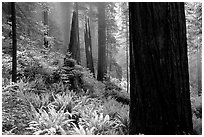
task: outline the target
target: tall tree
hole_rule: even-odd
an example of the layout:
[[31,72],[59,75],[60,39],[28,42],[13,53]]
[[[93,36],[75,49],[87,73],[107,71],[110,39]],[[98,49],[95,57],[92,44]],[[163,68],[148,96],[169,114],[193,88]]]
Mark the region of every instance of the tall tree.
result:
[[184,8],[184,3],[129,3],[130,23],[130,75],[130,118],[130,134],[140,134],[138,133],[147,134],[191,134],[193,130],[189,86],[188,62],[187,51],[186,30],[186,26]]
[[120,78],[122,75],[123,74],[118,71],[117,73],[117,69],[121,68],[120,67],[116,60],[118,60],[114,57],[117,55],[118,51],[119,44],[116,37],[117,37],[118,30],[119,26],[118,27],[117,20],[114,18],[117,16],[116,7],[117,9],[117,4],[114,2],[107,2],[106,5],[105,9],[105,13],[106,31],[106,50],[107,56],[106,54],[107,60],[107,70],[109,70],[108,76],[111,77]]
[[12,57],[13,57],[12,60],[12,82],[17,82],[17,45],[16,30],[16,15],[15,2],[12,2],[11,5],[11,13],[12,29],[12,46],[13,44],[12,50],[13,48]]
[[44,17],[43,23],[45,27],[44,38],[44,47],[47,48],[48,48],[48,42],[47,38],[48,34],[48,8],[46,7],[42,10],[44,10],[43,13],[43,19]]
[[107,70],[106,52],[106,32],[105,15],[105,5],[107,5],[103,2],[99,3],[98,4],[98,69],[97,80],[102,81],[103,81],[106,76]]
[[[195,54],[197,54],[197,66],[196,64],[197,70],[197,75],[196,80],[191,78],[190,81],[191,85],[194,86],[196,85],[197,87],[198,92],[198,96],[200,96],[202,92],[202,79],[201,74],[202,76],[201,67],[201,57],[202,39],[202,3],[200,2],[191,2],[193,3],[187,2],[189,3],[185,3],[186,13],[187,34],[187,36],[188,50],[190,58],[193,59]],[[193,61],[189,61],[190,71],[193,67]],[[191,73],[195,73],[193,72],[195,71],[191,72]],[[192,75],[194,74],[190,74]]]
[[121,2],[122,16],[122,22],[123,26],[126,26],[124,27],[126,28],[122,27],[122,29],[125,29],[125,34],[126,40],[125,42],[126,46],[126,65],[127,63],[126,67],[127,83],[127,92],[129,92],[129,13],[128,4],[127,2],[123,2],[122,4]]
[[85,16],[85,28],[84,32],[85,46],[86,54],[87,68],[91,69],[90,70],[93,74],[94,75],[95,75],[94,72],[93,60],[92,53],[92,48],[91,37],[90,26],[89,22],[89,18],[86,18]]
[[120,28],[118,35],[118,39],[120,40],[120,44],[122,49],[120,49],[120,51],[122,55],[121,57],[119,56],[121,59],[120,58],[120,63],[123,69],[123,75],[124,73],[123,77],[126,78],[127,83],[127,87],[126,88],[128,93],[129,91],[129,11],[128,2],[122,2],[118,4],[118,6],[119,18],[121,19],[121,23]]
[[75,3],[75,11],[73,11],[72,23],[71,30],[70,38],[69,49],[70,54],[71,52],[71,57],[76,60],[79,65],[81,61],[80,60],[80,48],[79,35],[79,31],[78,16],[78,5],[76,1]]

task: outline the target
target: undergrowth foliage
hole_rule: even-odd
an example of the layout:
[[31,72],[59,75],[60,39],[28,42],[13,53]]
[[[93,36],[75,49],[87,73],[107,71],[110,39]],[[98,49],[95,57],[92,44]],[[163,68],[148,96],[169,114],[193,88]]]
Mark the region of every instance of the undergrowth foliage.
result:
[[196,134],[202,134],[202,97],[200,96],[195,96],[195,94],[191,93],[191,101],[192,111],[193,119],[192,117],[193,124],[193,128]]
[[[26,46],[21,48],[18,53],[18,83],[11,83],[11,55],[4,53],[2,55],[3,60],[2,73],[3,78],[2,105],[2,130],[4,135],[87,135],[128,135],[129,115],[129,94],[125,91],[127,84],[123,82],[113,78],[109,81],[103,83],[96,80],[93,75],[88,69],[76,64],[76,61],[66,56],[66,57],[57,52],[47,51],[44,53],[32,46],[30,47]],[[202,128],[202,108],[201,97],[191,96],[194,129],[197,134],[201,134]]]
[[[21,90],[18,85],[18,89],[14,93],[6,92],[3,94],[5,97],[10,96],[10,98],[5,98],[4,102],[7,104],[3,104],[3,116],[7,116],[3,120],[4,133],[15,128],[17,129],[12,132],[16,134],[23,134],[16,131],[20,129],[19,125],[14,122],[17,115],[26,117],[27,118],[20,119],[25,124],[23,128],[26,132],[21,131],[25,133],[40,135],[48,134],[46,135],[79,134],[85,135],[90,134],[96,135],[103,134],[108,134],[115,133],[120,134],[124,132],[122,132],[123,122],[120,122],[117,118],[105,113],[107,108],[103,106],[103,101],[99,99],[93,98],[86,96],[79,96],[71,91],[67,91],[67,93],[59,94],[50,93],[50,91],[39,95],[33,92],[29,91],[29,87],[25,86],[21,87]],[[8,109],[13,107],[15,104],[16,111],[8,112],[7,108]],[[23,106],[16,105],[20,103],[13,100],[19,100]],[[14,115],[9,117],[8,114]],[[23,83],[19,83],[20,85],[25,84]],[[119,127],[122,130],[118,131]],[[14,98],[13,94],[15,93],[15,98]],[[120,109],[119,107],[116,111]],[[8,103],[12,100],[12,102]]]
[[[75,64],[73,59],[69,58],[67,61],[69,66],[65,64],[60,67],[45,68],[45,66],[34,61],[32,64],[20,71],[22,75],[18,83],[14,84],[5,83],[3,87],[2,99],[2,116],[3,134],[9,135],[13,134],[36,135],[111,135],[128,135],[129,115],[129,95],[123,89],[111,82],[106,82],[102,83],[96,80],[91,72],[87,69]],[[201,97],[196,97],[192,95],[191,99],[192,101],[192,108],[194,129],[197,134],[201,134],[202,128],[202,108]]]
[[[128,109],[120,109],[121,106],[128,108],[129,107],[115,102],[116,106],[113,107],[108,105],[111,99],[107,100],[105,94],[105,85],[102,83],[95,80],[89,70],[85,69],[80,66],[75,65],[74,67],[69,67],[67,71],[61,71],[67,69],[62,67],[52,72],[54,73],[49,73],[43,68],[39,68],[39,70],[49,75],[47,77],[42,73],[26,73],[29,75],[16,84],[12,85],[8,85],[4,87],[3,92],[3,134],[23,134],[46,135],[70,135],[75,134],[84,135],[127,134],[127,124],[125,123],[126,119],[122,114],[129,113],[121,111],[128,111]],[[57,77],[58,74],[59,79],[55,81],[47,82],[47,78]],[[109,107],[116,110],[112,113],[117,113],[117,115],[112,115],[109,111]],[[66,75],[67,80],[62,78],[62,75]],[[78,78],[78,81],[69,81],[74,79]],[[30,69],[31,72],[38,70],[36,69]],[[70,82],[76,82],[75,85]],[[16,118],[18,119],[16,123]]]
[[[28,73],[28,77],[20,81],[16,84],[4,86],[2,96],[3,96],[2,105],[2,116],[3,134],[9,135],[14,134],[22,134],[26,135],[30,134],[35,135],[109,135],[128,135],[129,117],[129,108],[128,103],[129,95],[125,93],[117,86],[112,83],[103,83],[96,81],[90,71],[79,66],[75,65],[74,67],[70,67],[68,71],[62,71],[66,67],[61,67],[50,73],[45,70],[43,71],[50,75],[45,76],[43,73],[36,73],[33,77],[33,73]],[[198,98],[191,96],[192,104],[193,119],[194,129],[197,134],[201,134],[202,128],[202,105]],[[74,86],[70,81],[70,77],[78,78]],[[67,79],[61,78],[64,74]],[[53,80],[56,76],[58,79]]]

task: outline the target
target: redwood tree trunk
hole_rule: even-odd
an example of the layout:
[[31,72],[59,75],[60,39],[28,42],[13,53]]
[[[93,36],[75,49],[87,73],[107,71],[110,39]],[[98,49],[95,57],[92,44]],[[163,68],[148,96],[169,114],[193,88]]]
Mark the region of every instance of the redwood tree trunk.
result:
[[79,32],[78,17],[78,6],[76,2],[75,4],[76,8],[74,12],[73,13],[72,21],[71,32],[70,38],[69,49],[70,54],[71,52],[71,57],[76,60],[79,65],[80,63],[80,47],[79,36]]
[[102,81],[103,81],[105,77],[107,72],[107,68],[106,53],[106,33],[105,12],[105,3],[103,2],[99,3],[98,4],[98,12],[99,10],[98,17],[98,69],[97,80]]
[[95,76],[94,73],[93,58],[92,55],[92,51],[91,36],[90,27],[89,20],[87,17],[85,20],[85,29],[84,33],[85,37],[84,40],[85,38],[85,46],[86,54],[87,68],[89,68],[89,69],[93,74],[93,76]]
[[184,7],[184,3],[129,3],[130,23],[130,86],[130,96],[131,100],[130,107],[130,134],[185,134],[192,133],[193,130],[189,86],[188,61],[187,54],[186,29]]
[[13,48],[12,55],[12,82],[17,82],[17,45],[16,30],[16,13],[15,6],[15,2],[11,2],[11,13],[12,29],[12,50]]

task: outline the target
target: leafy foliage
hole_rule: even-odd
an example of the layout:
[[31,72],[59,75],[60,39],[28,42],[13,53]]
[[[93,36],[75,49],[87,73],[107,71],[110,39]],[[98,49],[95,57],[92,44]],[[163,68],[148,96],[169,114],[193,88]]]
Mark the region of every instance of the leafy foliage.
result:
[[192,109],[193,114],[198,118],[202,118],[202,100],[200,96],[198,97],[191,97]]
[[[59,92],[57,93],[48,89],[44,92],[32,92],[30,85],[27,83],[19,82],[16,87],[12,87],[6,91],[4,95],[12,95],[12,104],[7,97],[2,101],[8,104],[3,104],[3,116],[10,116],[7,114],[12,114],[11,112],[7,112],[6,110],[13,107],[13,102],[16,104],[13,99],[21,101],[23,106],[17,106],[18,109],[14,112],[15,115],[22,114],[18,112],[23,111],[23,115],[27,118],[21,119],[19,120],[26,120],[26,123],[23,128],[27,131],[22,133],[25,134],[46,135],[77,134],[92,134],[96,135],[103,134],[123,134],[122,127],[124,126],[119,118],[117,119],[109,116],[109,114],[105,114],[105,109],[110,108],[110,103],[106,104],[105,108],[101,99],[91,98],[87,96],[77,94],[68,90],[62,93]],[[16,118],[12,116],[3,119],[4,124],[4,133],[9,135],[8,131],[14,128],[19,129],[20,127],[18,124],[12,123],[12,119]],[[121,110],[120,105],[114,107],[115,111]],[[14,130],[16,134],[22,134]],[[121,115],[126,113],[121,111]],[[13,88],[15,92],[11,92]],[[17,110],[20,108],[24,110]],[[120,132],[117,130],[121,128]],[[11,127],[9,129],[9,123]],[[8,127],[6,130],[6,125]]]
[[65,110],[64,109],[62,106],[59,111],[55,111],[57,110],[52,105],[48,105],[48,109],[47,111],[42,108],[38,110],[40,112],[35,112],[35,115],[34,120],[29,123],[29,128],[26,129],[32,129],[30,130],[34,131],[33,135],[41,135],[46,134],[51,135],[60,134],[64,134],[66,133],[65,130],[71,128],[73,120],[72,118],[71,120],[71,114],[68,112],[63,113],[61,112]]
[[193,128],[195,132],[195,134],[201,135],[202,133],[202,119],[201,118],[197,118],[194,114],[192,119],[193,121]]
[[191,101],[192,115],[193,115],[192,119],[193,123],[193,127],[195,134],[202,134],[202,97],[197,95],[197,93],[194,93],[198,91],[196,90],[194,90],[196,89],[191,87]]
[[198,2],[189,3],[191,2],[187,3],[185,3],[186,12],[186,16],[187,32],[187,39],[189,51],[192,55],[193,52],[194,54],[197,49],[201,49],[202,41],[202,3]]

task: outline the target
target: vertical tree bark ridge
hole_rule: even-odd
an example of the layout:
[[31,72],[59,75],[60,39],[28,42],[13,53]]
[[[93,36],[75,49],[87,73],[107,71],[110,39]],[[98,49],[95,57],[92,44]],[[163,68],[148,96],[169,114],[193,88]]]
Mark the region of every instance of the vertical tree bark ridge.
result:
[[15,2],[11,2],[11,12],[12,28],[12,47],[13,51],[12,54],[12,82],[17,82],[17,45],[16,30],[16,15]]
[[91,36],[90,28],[89,19],[85,17],[85,28],[84,32],[85,46],[86,54],[87,68],[89,68],[91,72],[92,72],[94,77],[95,77],[94,70],[93,62],[92,51]]
[[146,134],[177,134],[192,133],[192,117],[191,110],[189,86],[188,63],[187,53],[186,32],[185,24],[184,3],[130,3],[130,63],[131,61],[130,70],[130,85],[131,83],[130,92],[131,101],[130,106],[130,134],[137,134],[141,133]]
[[71,53],[71,57],[76,60],[79,65],[80,63],[80,49],[79,36],[79,32],[78,19],[77,12],[75,11],[73,12],[72,23],[71,29],[70,40],[69,46],[68,50],[69,49],[68,51]]
[[106,76],[107,70],[106,52],[106,32],[105,15],[105,4],[104,2],[100,2],[102,3],[98,4],[98,12],[99,10],[98,17],[98,69],[97,80],[99,81],[103,81]]

